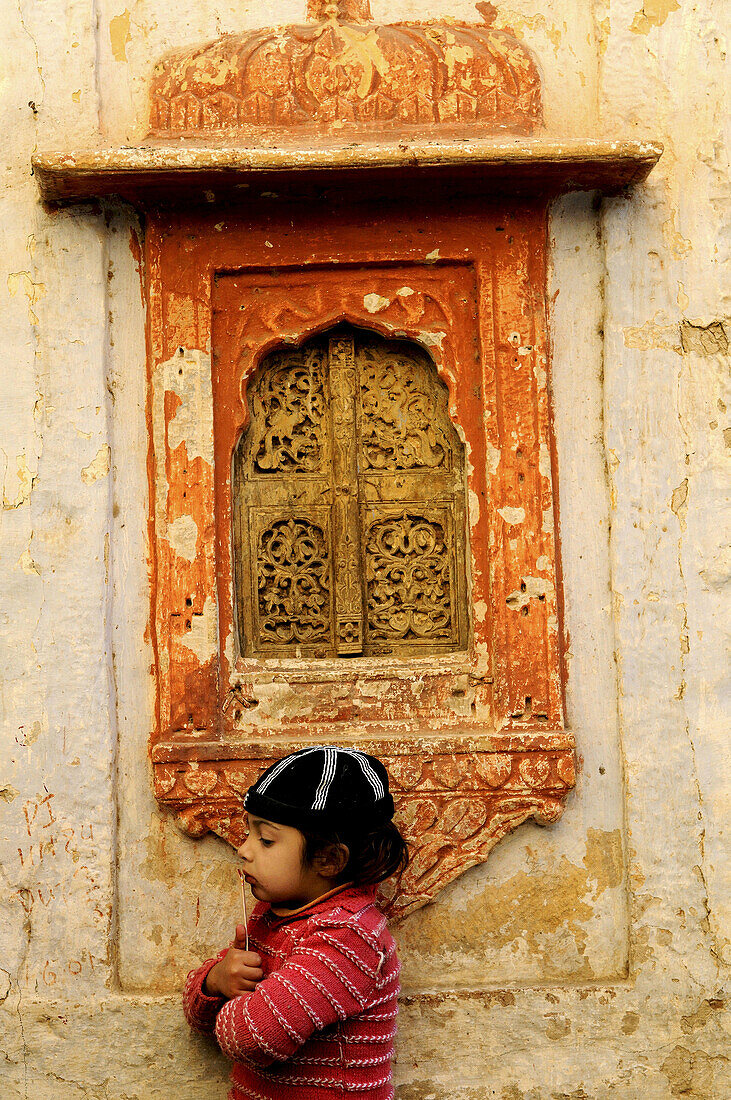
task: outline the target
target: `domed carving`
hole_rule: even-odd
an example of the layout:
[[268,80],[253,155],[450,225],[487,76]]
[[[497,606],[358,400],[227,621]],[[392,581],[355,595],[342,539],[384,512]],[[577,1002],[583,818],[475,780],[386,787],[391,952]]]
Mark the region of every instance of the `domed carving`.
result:
[[157,64],[151,86],[151,139],[178,136],[214,138],[254,137],[263,130],[279,132],[353,130],[382,133],[450,128],[526,134],[541,124],[541,88],[536,63],[527,49],[509,32],[492,27],[495,13],[490,3],[479,4],[486,23],[477,25],[451,21],[378,25],[370,22],[369,0],[309,0],[309,23],[226,36],[206,45],[174,54]]

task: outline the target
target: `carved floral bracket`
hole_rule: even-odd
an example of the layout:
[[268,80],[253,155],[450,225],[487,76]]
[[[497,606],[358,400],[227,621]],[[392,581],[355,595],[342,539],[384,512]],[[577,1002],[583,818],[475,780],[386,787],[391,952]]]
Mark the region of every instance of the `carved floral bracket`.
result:
[[[485,22],[372,24],[368,0],[310,0],[306,24],[228,37],[163,59],[152,74],[150,134],[138,148],[39,155],[33,162],[44,199],[60,202],[116,193],[146,210],[152,589],[151,621],[157,690],[157,719],[150,743],[156,797],[192,836],[212,831],[236,845],[242,837],[242,794],[268,762],[304,744],[331,740],[359,745],[383,757],[392,778],[399,820],[412,847],[412,865],[389,889],[392,912],[402,917],[427,902],[462,871],[484,861],[499,838],[528,818],[550,823],[559,817],[574,780],[574,745],[563,716],[564,669],[545,301],[548,202],[572,187],[613,190],[645,178],[661,151],[649,142],[588,140],[558,143],[543,132],[540,79],[532,54],[508,31],[495,29],[492,5],[478,4]],[[251,422],[250,400],[262,400],[254,379],[266,357],[344,328],[413,348],[464,449],[464,584],[443,566],[440,583],[459,593],[461,624],[451,632],[453,648],[365,656],[356,624],[336,656],[309,651],[273,654],[242,646],[236,611],[238,557],[234,455]],[[347,421],[345,372],[332,380],[339,425]],[[353,458],[339,448],[341,479],[355,486]],[[342,607],[359,607],[341,566]],[[302,526],[295,504],[280,522]],[[446,542],[455,528],[440,520]],[[247,605],[237,615],[252,627]]]

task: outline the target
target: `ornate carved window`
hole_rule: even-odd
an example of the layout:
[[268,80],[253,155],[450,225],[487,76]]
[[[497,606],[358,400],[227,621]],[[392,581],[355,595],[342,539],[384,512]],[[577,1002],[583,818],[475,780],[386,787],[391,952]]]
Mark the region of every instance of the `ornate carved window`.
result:
[[313,232],[293,232],[291,210],[273,210],[265,230],[245,211],[170,216],[148,224],[147,250],[160,272],[160,289],[150,289],[155,356],[151,405],[155,469],[155,638],[158,649],[159,723],[152,750],[158,796],[196,836],[210,828],[237,844],[243,832],[242,795],[267,761],[289,749],[325,739],[367,747],[385,760],[414,857],[393,904],[400,915],[419,907],[466,867],[483,861],[499,838],[529,816],[555,821],[573,781],[572,741],[563,719],[545,326],[543,306],[545,207],[538,202],[519,211],[454,206],[450,199],[437,207],[440,257],[425,252],[421,220],[407,207],[363,214],[321,207],[310,213]]
[[234,556],[238,641],[241,654],[268,656],[420,655],[466,649],[464,449],[447,413],[448,395],[429,356],[414,342],[387,340],[374,333],[340,325],[296,348],[278,349],[267,355],[248,390],[250,421],[234,454]]
[[154,70],[150,134],[140,146],[34,157],[36,178],[50,201],[120,193],[145,209],[145,269],[148,321],[151,614],[157,708],[150,743],[157,797],[194,836],[212,830],[238,846],[243,834],[243,794],[262,768],[288,749],[327,739],[356,743],[382,757],[389,767],[400,820],[415,855],[393,901],[400,916],[424,904],[527,817],[555,821],[574,782],[573,735],[564,726],[560,574],[556,542],[546,307],[547,211],[552,196],[576,188],[615,190],[645,178],[662,149],[643,141],[568,139],[543,132],[539,66],[510,30],[496,28],[492,4],[479,4],[485,23],[372,24],[368,0],[307,0],[308,24],[249,31],[167,57]]

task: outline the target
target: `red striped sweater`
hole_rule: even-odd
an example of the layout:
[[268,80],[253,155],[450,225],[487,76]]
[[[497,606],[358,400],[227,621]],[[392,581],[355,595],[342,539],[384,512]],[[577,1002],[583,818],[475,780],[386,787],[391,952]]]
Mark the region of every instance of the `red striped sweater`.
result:
[[184,1011],[189,1024],[198,1031],[214,1034],[223,1052],[234,1061],[229,1100],[329,1100],[348,1095],[362,1095],[365,1100],[392,1100],[391,1062],[396,1024],[399,965],[392,936],[374,901],[374,887],[348,887],[294,914],[277,918],[266,903],[257,904],[249,923],[250,949],[260,953],[265,976],[254,992],[228,1000],[207,995],[203,990],[204,979],[218,959],[211,959],[189,974],[184,990]]

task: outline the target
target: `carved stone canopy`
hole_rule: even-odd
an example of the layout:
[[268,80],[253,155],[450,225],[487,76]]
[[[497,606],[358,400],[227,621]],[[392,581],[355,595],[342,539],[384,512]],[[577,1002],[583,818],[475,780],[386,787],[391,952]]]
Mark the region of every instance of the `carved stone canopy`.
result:
[[160,62],[153,75],[151,94],[151,138],[177,137],[244,136],[263,130],[347,130],[393,132],[418,127],[422,134],[467,125],[474,131],[528,134],[541,123],[541,87],[536,65],[528,50],[511,33],[493,28],[494,11],[485,4],[486,22],[482,26],[453,21],[379,25],[371,22],[369,0],[309,0],[307,24],[252,31],[242,35],[228,35],[202,47],[178,53]]
[[372,23],[369,0],[307,0],[307,23],[229,35],[160,60],[153,73],[150,94],[150,127],[146,139],[135,146],[35,153],[32,164],[44,201],[60,203],[116,194],[144,207],[174,202],[250,201],[273,195],[332,201],[403,196],[420,189],[451,194],[540,195],[547,201],[563,191],[600,189],[608,194],[645,179],[663,150],[659,144],[638,139],[556,138],[542,130],[542,85],[536,60],[511,31],[494,27],[496,9],[484,0],[475,5],[484,23],[472,24],[451,20],[383,25]]
[[340,741],[377,753],[390,771],[399,822],[412,848],[413,862],[390,891],[391,910],[400,917],[425,904],[523,820],[556,821],[575,782],[574,741],[564,722],[565,675],[546,310],[547,212],[550,198],[572,188],[614,190],[645,178],[662,148],[643,141],[554,140],[541,129],[541,87],[536,61],[511,33],[494,29],[492,4],[479,3],[482,26],[449,21],[374,25],[368,0],[309,0],[307,24],[232,35],[161,60],[151,82],[151,132],[138,147],[38,154],[33,162],[43,199],[55,202],[118,194],[145,208],[151,563],[150,631],[155,658],[156,716],[149,745],[157,799],[191,836],[213,831],[236,846],[242,840],[244,791],[271,761],[306,744]]

